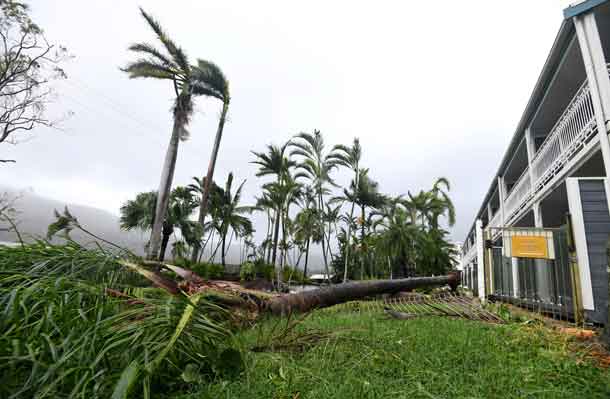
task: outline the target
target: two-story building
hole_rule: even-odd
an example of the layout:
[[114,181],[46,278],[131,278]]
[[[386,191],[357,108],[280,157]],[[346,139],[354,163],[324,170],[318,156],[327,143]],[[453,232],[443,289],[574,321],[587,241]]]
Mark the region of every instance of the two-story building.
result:
[[[572,282],[564,266],[570,262],[570,253],[577,255],[578,281],[582,304],[588,320],[601,323],[605,322],[608,308],[608,266],[606,254],[610,227],[609,199],[610,187],[606,178],[610,175],[610,143],[608,135],[610,116],[610,81],[608,64],[610,60],[610,0],[589,0],[565,9],[563,21],[544,66],[504,156],[477,213],[463,245],[461,265],[464,273],[464,284],[481,297],[489,295],[546,305],[551,309],[571,308]],[[501,248],[506,245],[503,229],[520,227],[558,229],[567,226],[571,225],[568,241],[555,239],[556,258],[552,262],[502,257]],[[497,261],[489,270],[483,266],[489,257]],[[490,256],[485,252],[492,248],[499,249]]]

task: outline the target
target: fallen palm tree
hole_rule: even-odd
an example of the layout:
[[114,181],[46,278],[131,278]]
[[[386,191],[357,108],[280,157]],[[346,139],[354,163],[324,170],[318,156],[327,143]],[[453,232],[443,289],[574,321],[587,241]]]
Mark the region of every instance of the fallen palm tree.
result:
[[275,315],[285,315],[296,311],[301,312],[306,312],[316,308],[323,308],[351,301],[382,294],[392,294],[417,288],[442,286],[447,285],[455,289],[459,283],[459,276],[456,272],[449,275],[433,277],[423,277],[389,280],[382,280],[346,283],[303,292],[273,297],[266,301],[265,308]]
[[[294,294],[280,295],[248,290],[234,283],[207,281],[190,270],[167,264],[151,264],[123,249],[112,252],[98,246],[90,250],[70,240],[67,245],[54,245],[44,240],[33,244],[0,248],[0,307],[3,313],[0,319],[0,372],[8,383],[0,387],[0,398],[32,397],[45,398],[68,397],[103,397],[124,398],[134,396],[150,397],[152,387],[170,379],[172,384],[187,383],[198,375],[212,377],[228,370],[239,370],[241,359],[239,352],[232,347],[231,332],[240,320],[253,321],[262,313],[284,315],[299,311],[303,312],[366,297],[420,287],[457,284],[457,276],[449,276],[350,283]],[[81,227],[67,211],[52,227],[57,231]]]

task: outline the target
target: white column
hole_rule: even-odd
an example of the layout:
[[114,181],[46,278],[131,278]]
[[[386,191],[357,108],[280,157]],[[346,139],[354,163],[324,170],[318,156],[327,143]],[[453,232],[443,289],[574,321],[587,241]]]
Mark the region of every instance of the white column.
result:
[[[536,277],[538,294],[541,299],[546,302],[550,301],[551,297],[551,291],[549,281],[551,280],[550,273],[551,261],[540,259],[535,260],[536,266]],[[536,228],[543,228],[543,222],[541,204],[539,201],[533,204],[532,209],[534,217],[534,223]]]
[[531,192],[534,193],[535,191],[535,180],[534,171],[532,166],[532,162],[535,156],[536,151],[535,146],[533,134],[531,127],[528,127],[525,132],[526,145],[527,149],[529,174],[531,187]]
[[481,300],[485,302],[485,282],[484,267],[485,269],[484,254],[485,249],[484,240],[482,225],[482,221],[479,219],[477,219],[476,224],[476,241],[477,261],[477,265],[478,295]]
[[519,285],[518,264],[518,259],[514,257],[511,258],[512,266],[512,274],[513,290],[513,294],[515,298],[519,297]]
[[532,209],[534,217],[534,221],[535,227],[539,228],[543,228],[542,212],[539,200],[532,205]]
[[498,180],[498,189],[500,201],[500,207],[499,211],[501,212],[500,219],[501,217],[501,226],[505,226],[505,211],[504,213],[505,206],[504,201],[505,203],[506,187],[503,177],[499,176],[497,182]]
[[600,139],[600,143],[606,174],[606,176],[610,176],[610,142],[608,138],[606,122],[610,119],[610,79],[608,73],[608,69],[603,51],[594,13],[590,12],[583,15],[574,17],[574,22],[584,63],[596,118]]

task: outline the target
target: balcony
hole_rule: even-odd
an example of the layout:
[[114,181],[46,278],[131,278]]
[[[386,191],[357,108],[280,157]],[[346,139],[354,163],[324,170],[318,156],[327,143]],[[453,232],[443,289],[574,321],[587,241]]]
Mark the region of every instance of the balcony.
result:
[[538,191],[555,176],[560,169],[581,150],[589,139],[596,133],[597,127],[590,91],[587,82],[585,81],[549,134],[536,153],[532,161],[532,167],[535,191]]
[[541,145],[531,161],[531,174],[529,168],[526,168],[508,193],[504,205],[505,223],[510,224],[520,214],[522,209],[528,206],[528,202],[550,182],[565,166],[570,160],[574,159],[597,132],[597,127],[590,90],[586,80],[581,86],[553,127]]

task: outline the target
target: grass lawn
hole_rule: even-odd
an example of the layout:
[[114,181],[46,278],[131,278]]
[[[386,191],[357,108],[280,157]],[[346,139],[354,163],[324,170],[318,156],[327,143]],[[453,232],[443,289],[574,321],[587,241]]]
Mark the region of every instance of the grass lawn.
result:
[[[312,328],[334,333],[333,338],[325,340],[301,353],[274,352],[252,353],[248,355],[246,372],[233,380],[216,381],[175,397],[194,398],[396,398],[610,398],[610,371],[597,368],[567,350],[568,340],[542,327],[530,327],[518,324],[504,325],[491,325],[472,321],[435,317],[422,318],[404,321],[388,319],[383,315],[362,315],[319,311],[309,316],[298,328],[303,329]],[[258,334],[253,330],[240,334],[237,338],[244,347],[252,347],[256,343]],[[265,324],[268,328],[274,323],[271,319]]]

